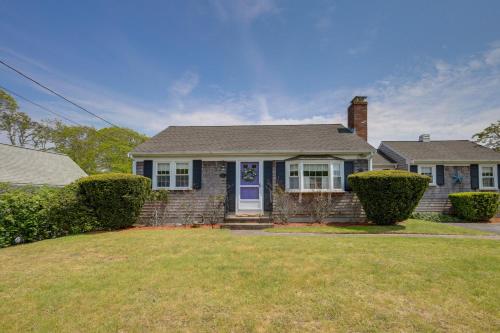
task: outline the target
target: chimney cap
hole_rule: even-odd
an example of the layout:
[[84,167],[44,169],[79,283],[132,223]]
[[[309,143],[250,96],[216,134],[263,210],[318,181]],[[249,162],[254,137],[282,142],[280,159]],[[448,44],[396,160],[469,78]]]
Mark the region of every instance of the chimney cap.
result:
[[422,142],[430,142],[430,134],[421,134],[419,137],[419,141]]
[[356,96],[352,99],[351,104],[365,104],[369,103],[367,101],[367,96]]

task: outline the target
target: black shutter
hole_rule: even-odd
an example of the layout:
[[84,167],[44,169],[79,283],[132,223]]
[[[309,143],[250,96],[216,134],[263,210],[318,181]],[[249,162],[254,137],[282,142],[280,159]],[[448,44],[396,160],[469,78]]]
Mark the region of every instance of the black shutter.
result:
[[263,189],[264,193],[264,210],[267,211],[272,211],[272,204],[271,200],[272,192],[272,170],[273,162],[271,161],[264,161],[264,175],[263,173],[264,187]]
[[228,212],[235,212],[235,202],[236,180],[236,163],[234,162],[227,162],[226,167],[226,182],[227,208],[226,208]]
[[498,164],[497,167],[497,183],[499,190],[500,188],[500,164]]
[[285,185],[286,183],[285,178],[286,180],[285,169],[285,162],[283,161],[276,161],[276,182],[278,186],[279,186],[283,189],[285,189]]
[[193,189],[201,189],[202,185],[202,161],[200,160],[193,160],[193,177],[192,179],[193,183],[192,185]]
[[470,167],[470,173],[471,189],[475,190],[479,188],[479,169],[477,164],[471,164]]
[[344,189],[347,191],[351,191],[351,188],[348,181],[348,176],[354,172],[354,162],[352,161],[344,161]]
[[151,179],[151,186],[153,181],[152,176],[153,178],[152,172],[153,174],[153,161],[151,160],[144,160],[143,171],[143,175],[148,178]]
[[445,184],[444,167],[444,165],[436,165],[436,184],[441,186]]
[[410,172],[417,173],[418,173],[418,166],[416,165],[410,165]]

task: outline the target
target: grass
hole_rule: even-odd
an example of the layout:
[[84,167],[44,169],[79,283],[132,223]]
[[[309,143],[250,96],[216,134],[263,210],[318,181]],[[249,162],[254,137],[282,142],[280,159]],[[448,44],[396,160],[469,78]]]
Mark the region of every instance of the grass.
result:
[[414,219],[409,219],[403,223],[388,226],[368,225],[341,226],[337,225],[286,226],[265,230],[269,232],[288,232],[295,233],[299,232],[314,233],[330,233],[377,234],[381,233],[412,234],[436,234],[459,235],[491,235],[491,233],[440,223]]
[[496,331],[500,324],[500,242],[492,240],[391,238],[387,237],[342,239],[311,237],[234,236],[226,230],[148,230],[115,232],[59,238],[0,250],[0,332],[34,331],[43,332],[111,332],[176,331],[205,332],[252,332],[355,331],[359,332],[416,331],[451,331],[455,332]]

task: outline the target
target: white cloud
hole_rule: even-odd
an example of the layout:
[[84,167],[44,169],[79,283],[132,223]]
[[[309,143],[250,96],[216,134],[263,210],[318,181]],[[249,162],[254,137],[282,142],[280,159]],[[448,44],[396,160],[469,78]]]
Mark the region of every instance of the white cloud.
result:
[[187,96],[198,86],[199,82],[199,78],[198,74],[191,71],[188,71],[183,74],[181,78],[177,80],[170,86],[169,91],[172,96],[179,97],[183,97]]

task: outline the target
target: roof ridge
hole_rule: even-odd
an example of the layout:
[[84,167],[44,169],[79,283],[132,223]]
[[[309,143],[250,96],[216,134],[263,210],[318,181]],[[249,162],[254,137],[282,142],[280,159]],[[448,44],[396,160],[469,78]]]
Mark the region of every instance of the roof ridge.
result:
[[174,127],[243,127],[262,126],[270,126],[268,127],[275,126],[309,126],[330,125],[337,125],[344,126],[343,124],[339,123],[314,123],[310,124],[247,124],[225,125],[172,125],[167,127],[167,128]]
[[0,145],[17,148],[29,150],[38,152],[52,154],[64,156],[69,156],[66,154],[57,152],[40,150],[38,149],[28,147],[24,147],[10,144],[2,143],[0,143]]

